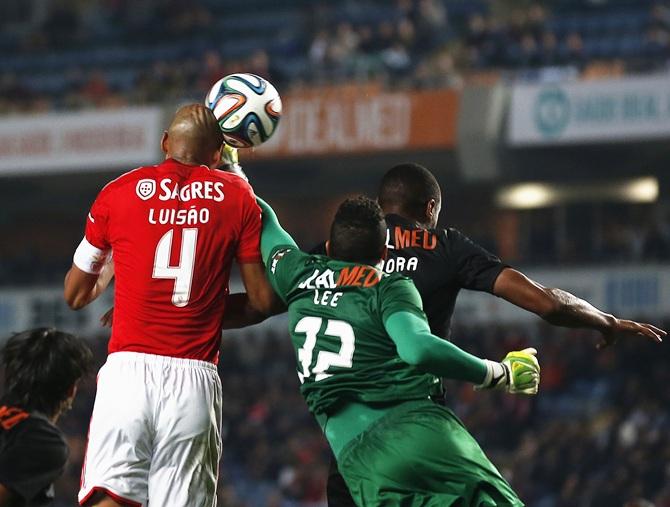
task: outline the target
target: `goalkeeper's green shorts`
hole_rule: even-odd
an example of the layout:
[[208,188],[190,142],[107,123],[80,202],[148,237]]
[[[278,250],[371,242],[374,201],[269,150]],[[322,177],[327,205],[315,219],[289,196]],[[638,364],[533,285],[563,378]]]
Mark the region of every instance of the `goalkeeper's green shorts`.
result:
[[346,445],[338,455],[338,466],[357,505],[361,507],[469,507],[516,507],[524,505],[452,411],[429,401],[418,401],[403,404],[393,409]]

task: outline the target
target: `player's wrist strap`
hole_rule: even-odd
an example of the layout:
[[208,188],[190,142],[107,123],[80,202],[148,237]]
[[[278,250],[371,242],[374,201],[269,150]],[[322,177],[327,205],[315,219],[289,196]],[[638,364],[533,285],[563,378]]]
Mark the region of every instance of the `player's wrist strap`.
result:
[[483,359],[487,369],[484,381],[477,387],[481,389],[486,389],[495,388],[509,383],[509,373],[505,365],[499,362]]

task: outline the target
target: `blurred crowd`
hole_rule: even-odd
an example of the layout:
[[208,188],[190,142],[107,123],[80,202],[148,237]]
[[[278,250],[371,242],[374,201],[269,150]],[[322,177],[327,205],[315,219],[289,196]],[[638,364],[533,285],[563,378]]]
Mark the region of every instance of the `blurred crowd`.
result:
[[572,2],[571,7],[558,8],[548,1],[511,2],[444,0],[277,2],[261,0],[249,6],[206,0],[153,0],[138,2],[119,0],[80,1],[76,0],[31,1],[7,0],[0,17],[0,113],[96,107],[112,107],[132,103],[154,103],[185,98],[201,98],[212,83],[230,72],[254,72],[271,80],[282,92],[308,84],[380,80],[391,86],[432,87],[457,87],[474,72],[514,70],[530,77],[541,78],[541,69],[577,74],[619,73],[664,68],[670,55],[670,9],[666,2]]
[[[631,340],[601,352],[595,351],[596,336],[587,332],[558,330],[541,324],[535,329],[512,327],[477,327],[457,326],[451,335],[460,346],[483,357],[500,358],[508,351],[532,345],[538,348],[542,369],[541,393],[537,398],[516,397],[497,393],[478,393],[469,385],[447,382],[447,404],[452,407],[530,507],[619,507],[632,500],[645,499],[660,507],[670,507],[670,396],[667,346]],[[219,507],[324,507],[328,462],[328,448],[300,395],[290,341],[279,324],[275,333],[248,331],[242,336],[224,341],[220,367],[224,388],[224,457],[222,462]],[[73,507],[85,445],[86,430],[96,387],[92,378],[82,387],[74,408],[62,421],[72,452],[67,474],[57,485],[58,507]],[[105,339],[93,341],[98,362],[104,361]]]

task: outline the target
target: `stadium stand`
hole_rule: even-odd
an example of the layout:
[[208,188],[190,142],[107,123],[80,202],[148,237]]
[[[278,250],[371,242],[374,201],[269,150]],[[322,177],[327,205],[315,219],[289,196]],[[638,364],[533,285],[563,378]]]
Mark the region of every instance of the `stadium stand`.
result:
[[[486,69],[516,70],[521,77],[540,79],[545,67],[569,67],[585,72],[593,61],[622,62],[627,73],[663,67],[670,54],[670,11],[667,4],[648,1],[572,2],[529,2],[506,9],[507,2],[450,0],[334,2],[276,2],[259,0],[241,5],[203,0],[188,3],[155,0],[141,3],[112,1],[80,2],[65,0],[44,4],[14,0],[3,3],[0,70],[0,112],[108,106],[130,103],[160,102],[183,97],[201,97],[208,86],[210,73],[219,76],[233,69],[254,72],[270,79],[283,90],[303,83],[381,79],[394,86],[458,86],[469,72]],[[266,15],[260,18],[256,14],[260,8]]]

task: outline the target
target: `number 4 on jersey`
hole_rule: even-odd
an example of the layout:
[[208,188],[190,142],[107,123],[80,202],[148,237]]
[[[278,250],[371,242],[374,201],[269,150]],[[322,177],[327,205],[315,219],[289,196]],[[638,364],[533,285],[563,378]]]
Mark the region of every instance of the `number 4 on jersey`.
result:
[[332,366],[351,368],[353,364],[353,358],[355,347],[355,337],[353,328],[349,323],[339,320],[328,320],[326,328],[323,335],[339,338],[341,345],[338,353],[322,350],[318,352],[314,368],[310,369],[313,360],[314,350],[317,344],[317,336],[322,325],[323,319],[316,317],[304,317],[296,325],[295,332],[306,334],[305,344],[298,350],[298,359],[303,371],[298,373],[301,384],[314,373],[314,381],[320,381],[333,375],[326,371]]
[[187,305],[189,301],[195,260],[195,251],[197,242],[198,228],[188,228],[182,230],[182,239],[179,266],[174,267],[169,265],[173,239],[173,234],[174,230],[170,230],[163,235],[159,241],[156,248],[152,277],[156,279],[174,279],[174,288],[172,296],[172,304],[177,307],[183,307]]

